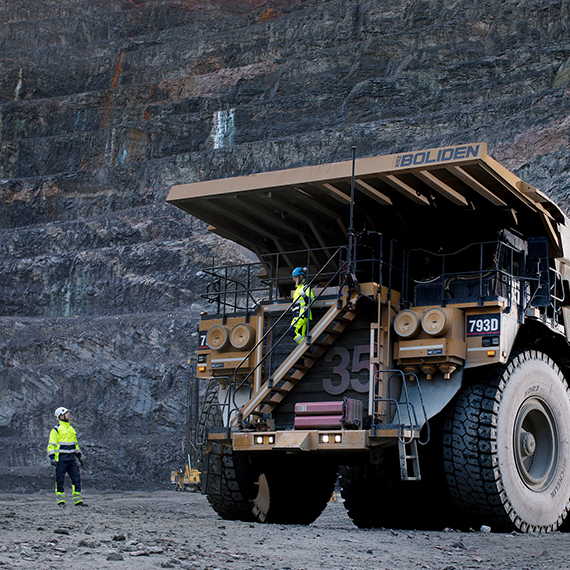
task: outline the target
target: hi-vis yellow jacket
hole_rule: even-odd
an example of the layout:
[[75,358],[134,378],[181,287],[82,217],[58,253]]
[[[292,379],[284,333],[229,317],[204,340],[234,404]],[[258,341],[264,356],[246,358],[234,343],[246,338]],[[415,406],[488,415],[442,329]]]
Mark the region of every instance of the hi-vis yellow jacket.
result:
[[303,319],[312,319],[312,311],[307,309],[314,299],[314,293],[308,284],[304,283],[298,285],[294,291],[292,311],[294,319],[300,318]]
[[50,433],[47,451],[50,460],[55,459],[55,461],[66,460],[71,460],[76,452],[80,452],[75,429],[68,422],[60,421],[59,425],[53,428]]

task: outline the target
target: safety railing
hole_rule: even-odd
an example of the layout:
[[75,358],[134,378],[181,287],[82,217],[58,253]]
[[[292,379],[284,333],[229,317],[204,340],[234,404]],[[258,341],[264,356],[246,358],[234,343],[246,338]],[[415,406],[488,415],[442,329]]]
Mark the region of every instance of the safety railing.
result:
[[[208,438],[208,434],[207,430],[209,425],[211,425],[211,415],[215,409],[219,409],[222,419],[227,418],[226,420],[227,424],[231,418],[229,406],[229,399],[227,396],[225,402],[219,402],[218,400],[211,402],[205,400],[199,415],[201,419],[202,427],[198,426],[196,432],[195,445],[199,448],[205,445]],[[231,381],[231,377],[218,377],[210,379],[206,390],[206,394],[209,393],[213,384],[218,384],[222,380]],[[222,425],[226,422],[222,421]]]
[[[372,419],[371,430],[371,436],[376,436],[378,432],[387,429],[398,429],[399,437],[404,444],[409,444],[414,437],[412,431],[420,429],[425,423],[427,435],[426,441],[420,442],[423,446],[428,443],[430,436],[430,429],[420,384],[418,377],[412,373],[405,373],[401,370],[393,369],[389,370],[377,370],[374,375],[373,393],[374,397],[372,401],[373,405],[371,412]],[[411,401],[408,385],[408,381],[414,385],[418,392],[418,398],[424,419],[420,422],[414,405]],[[388,374],[386,396],[379,395],[379,388],[382,374]],[[386,405],[386,422],[379,421],[377,411],[381,404]],[[392,379],[398,379],[398,396],[392,395]],[[407,439],[404,435],[405,430],[410,430],[410,435]]]
[[[257,351],[258,347],[264,344],[282,321],[291,315],[295,300],[294,299],[268,329],[237,366],[234,371],[233,382],[230,383],[229,388],[232,394],[231,398],[235,411],[239,411],[239,407],[235,399],[237,393],[245,386],[249,387],[251,397],[253,389],[251,379],[288,335],[288,332],[283,333],[276,341],[271,343],[271,348],[266,351],[252,369],[238,382],[240,371],[251,356]],[[318,295],[311,299],[305,310],[309,312],[312,308],[335,282],[339,296],[343,287],[345,277],[347,246],[340,246],[329,259],[312,278],[308,285],[312,289],[316,283],[321,284],[322,288]],[[310,344],[311,340],[310,332],[311,330],[310,319],[308,319],[305,341]],[[328,266],[332,264],[335,259],[337,268],[335,272],[329,272]],[[323,276],[327,276],[328,280],[323,286]],[[271,381],[269,375],[265,382]]]
[[[291,287],[291,272],[294,267],[300,266],[306,268],[308,275],[319,277],[312,282],[320,287],[340,271],[349,274],[359,282],[375,282],[386,286],[389,292],[393,289],[403,290],[405,257],[403,249],[399,247],[396,241],[389,239],[377,232],[365,231],[356,234],[355,256],[348,267],[348,246],[323,247],[281,252],[262,255],[259,262],[243,264],[231,264],[204,268],[202,272],[209,277],[206,290],[201,296],[210,303],[216,305],[216,312],[221,316],[238,313],[249,314],[254,313],[262,302],[271,302],[282,297]],[[336,259],[337,251],[344,251],[344,259]]]
[[[404,284],[405,252],[396,240],[388,238],[379,232],[371,231],[365,231],[355,234],[356,241],[352,259],[348,265],[348,251],[347,246],[338,246],[334,248],[316,248],[292,251],[279,252],[262,256],[261,259],[268,272],[267,282],[272,284],[272,288],[276,295],[291,283],[290,273],[294,266],[300,266],[305,267],[309,275],[315,274],[314,267],[319,268],[320,280],[328,280],[339,268],[339,264],[335,263],[333,251],[337,251],[342,248],[346,253],[346,258],[344,262],[344,271],[355,278],[359,283],[374,282],[387,287],[388,291],[395,289],[402,291]],[[327,264],[327,271],[322,272],[322,267]]]
[[[523,310],[530,302],[533,293],[524,286],[525,282],[537,281],[534,277],[525,275],[525,253],[500,240],[472,244],[450,253],[440,253],[418,248],[409,251],[406,256],[406,277],[404,291],[404,300],[407,305],[438,304],[443,305],[475,299],[481,305],[487,300],[500,296],[506,298],[510,304],[516,299]],[[423,269],[429,274],[421,276],[417,275]]]
[[[565,289],[563,285],[563,278],[561,273],[557,269],[550,267],[549,270],[551,278],[549,280],[548,287],[549,305],[547,305],[544,317],[551,318],[553,327],[555,328],[562,324],[561,322],[562,316],[562,308],[566,303],[566,298]],[[535,290],[540,290],[541,286],[539,276],[539,282]]]
[[200,295],[209,302],[216,305],[217,313],[223,316],[230,314],[240,313],[251,314],[258,308],[260,299],[271,299],[273,292],[272,284],[259,276],[266,270],[261,262],[256,263],[215,266],[201,270],[210,277],[206,292]]

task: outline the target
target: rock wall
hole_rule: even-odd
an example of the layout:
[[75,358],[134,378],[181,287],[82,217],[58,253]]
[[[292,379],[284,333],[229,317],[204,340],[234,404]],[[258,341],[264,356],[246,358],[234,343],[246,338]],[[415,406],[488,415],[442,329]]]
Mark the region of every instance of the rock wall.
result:
[[492,155],[523,178],[568,205],[568,148],[570,59],[569,2],[565,0],[386,0],[353,2],[349,0],[42,0],[12,0],[0,3],[0,371],[0,436],[5,452],[0,459],[1,487],[51,486],[44,450],[55,406],[70,406],[86,452],[85,476],[90,485],[138,488],[167,482],[169,471],[183,462],[188,389],[198,312],[204,308],[199,296],[204,284],[201,265],[250,259],[248,253],[207,233],[204,225],[163,202],[170,184],[348,159],[353,144],[359,157],[465,142],[487,141]]

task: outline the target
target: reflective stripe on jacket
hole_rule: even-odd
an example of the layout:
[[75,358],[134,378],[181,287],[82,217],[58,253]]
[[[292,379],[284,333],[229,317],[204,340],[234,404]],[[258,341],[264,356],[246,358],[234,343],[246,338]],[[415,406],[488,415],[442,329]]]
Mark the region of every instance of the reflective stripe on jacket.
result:
[[68,422],[60,421],[59,426],[54,427],[50,433],[47,451],[49,458],[59,462],[61,454],[61,459],[70,458],[77,452],[81,452],[77,441],[76,431]]
[[298,317],[311,319],[312,317],[310,309],[308,315],[306,309],[314,299],[314,295],[312,290],[307,283],[303,284],[299,284],[296,288],[293,295],[293,304],[292,311],[294,317]]

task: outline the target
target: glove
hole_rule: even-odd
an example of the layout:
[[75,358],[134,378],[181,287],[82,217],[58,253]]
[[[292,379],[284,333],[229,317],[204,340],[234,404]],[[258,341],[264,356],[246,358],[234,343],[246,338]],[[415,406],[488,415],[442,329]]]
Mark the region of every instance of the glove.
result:
[[82,458],[82,454],[79,452],[75,454],[78,461],[81,467],[84,463]]
[[53,466],[57,466],[57,462],[56,460],[52,458],[50,461],[51,461],[51,465]]

